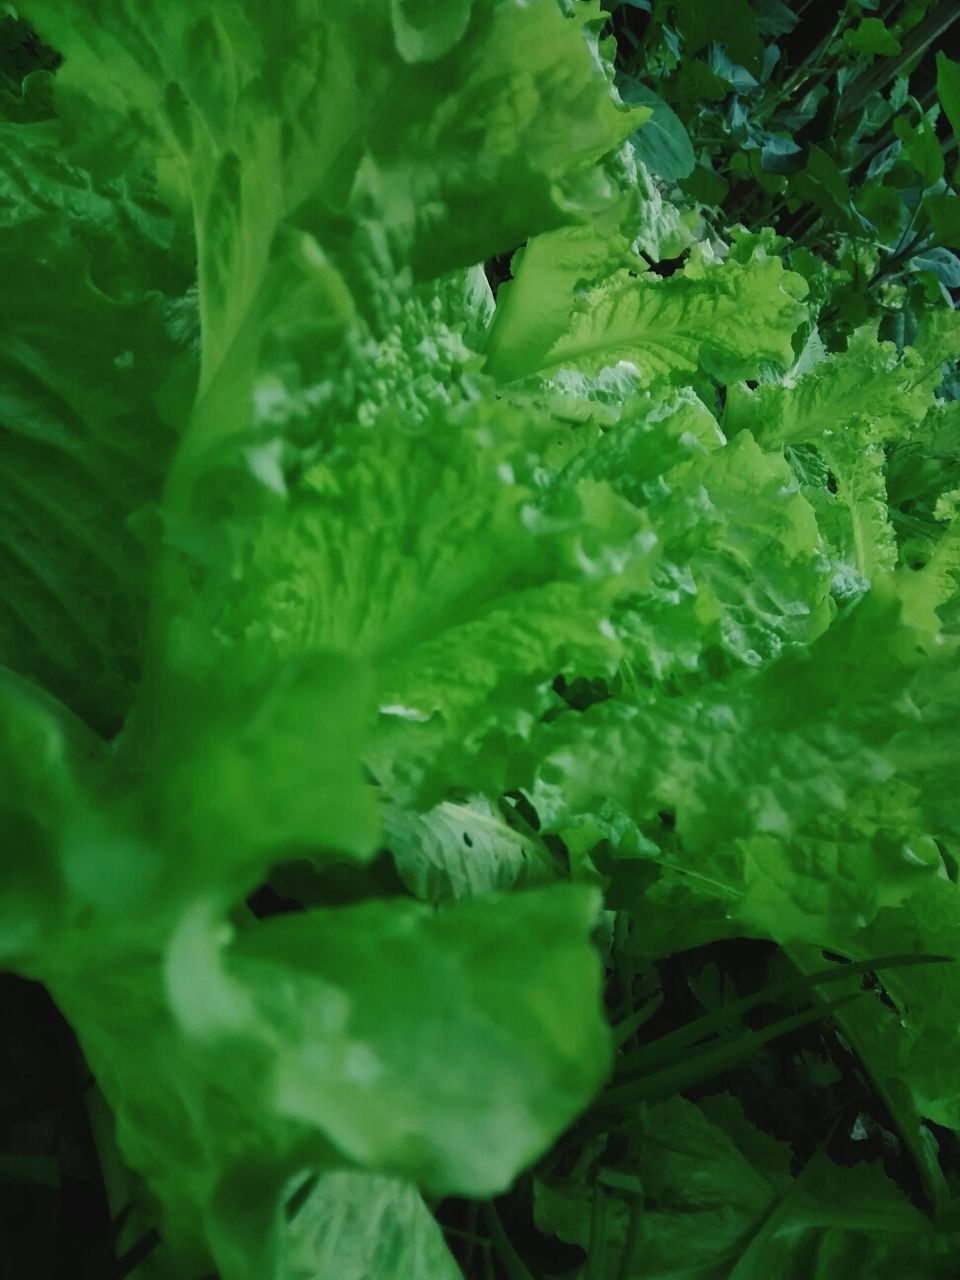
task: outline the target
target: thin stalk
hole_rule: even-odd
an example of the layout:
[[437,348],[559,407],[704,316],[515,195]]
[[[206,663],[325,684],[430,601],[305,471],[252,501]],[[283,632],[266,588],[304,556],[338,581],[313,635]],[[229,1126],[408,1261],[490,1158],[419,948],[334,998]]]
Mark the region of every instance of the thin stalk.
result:
[[789,232],[790,238],[797,242],[811,232],[816,225],[821,215],[818,209],[811,207],[798,218]]
[[615,1047],[622,1048],[636,1033],[661,1007],[663,1003],[663,992],[659,992],[643,1004],[640,1009],[613,1026],[612,1036]]
[[642,1219],[644,1204],[643,1197],[639,1195],[632,1200],[629,1214],[624,1245],[616,1275],[616,1280],[631,1280],[635,1273],[634,1265],[642,1229]]
[[482,1245],[485,1241],[485,1237],[480,1236],[473,1232],[449,1226],[444,1226],[443,1231],[444,1235],[451,1236],[457,1239],[463,1240],[474,1245]]
[[585,1280],[600,1280],[605,1271],[606,1237],[605,1204],[601,1183],[594,1181],[589,1240],[588,1241]]
[[[896,1124],[898,1132],[913,1160],[936,1221],[942,1216],[950,1200],[950,1191],[942,1171],[923,1143],[920,1118],[911,1106],[889,1088],[878,1067],[864,1047],[862,1035],[854,1019],[837,1011],[835,1015],[861,1066]],[[806,957],[811,949],[787,946],[784,951],[800,974],[809,973],[811,966]]]
[[815,971],[804,969],[798,975],[775,983],[698,1019],[659,1039],[622,1062],[617,1070],[646,1071],[669,1062],[683,1050],[691,1048],[760,1005],[799,995],[811,995],[811,989],[846,981],[850,978],[887,968],[906,967],[947,962],[946,958],[907,955],[878,958],[849,964],[837,964]]
[[486,1241],[482,1251],[484,1270],[484,1280],[496,1280],[496,1275],[493,1260],[493,1250],[490,1241]]
[[468,1275],[473,1268],[474,1260],[477,1249],[489,1243],[483,1237],[478,1234],[480,1210],[478,1203],[474,1202],[470,1205],[465,1229],[457,1234],[467,1243],[464,1259],[464,1268]]
[[489,1234],[494,1251],[509,1280],[536,1280],[518,1255],[503,1226],[492,1202],[487,1202],[483,1207],[483,1218]]
[[798,89],[814,76],[822,77],[825,72],[830,73],[831,68],[821,68],[818,64],[821,57],[838,34],[847,18],[846,12],[841,12],[836,22],[830,31],[815,48],[805,61],[784,81],[777,93],[772,96],[766,114],[787,98],[795,95]]
[[921,249],[929,249],[940,246],[929,243],[925,243],[928,232],[924,231],[915,236],[911,241],[893,253],[887,261],[878,267],[868,282],[868,288],[885,279],[889,279],[898,274],[901,267]]
[[622,1113],[646,1102],[684,1090],[705,1079],[709,1079],[736,1065],[771,1041],[832,1014],[845,1005],[861,999],[864,993],[859,991],[850,995],[777,1022],[761,1031],[748,1031],[732,1041],[708,1045],[690,1056],[626,1082],[607,1091],[598,1102],[596,1109],[606,1115]]

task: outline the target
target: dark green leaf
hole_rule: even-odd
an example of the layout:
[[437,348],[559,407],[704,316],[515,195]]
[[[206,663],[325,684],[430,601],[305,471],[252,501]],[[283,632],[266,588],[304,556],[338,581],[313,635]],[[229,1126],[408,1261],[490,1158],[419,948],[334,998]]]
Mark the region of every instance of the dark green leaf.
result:
[[724,45],[733,59],[754,70],[758,70],[762,47],[757,30],[757,23],[748,0],[728,0],[722,7],[710,0],[675,0],[677,22],[689,53],[696,53],[712,42]]
[[945,248],[932,248],[911,259],[910,265],[913,270],[933,273],[941,283],[949,289],[960,287],[960,258],[953,252]]
[[753,7],[758,30],[761,35],[776,37],[788,34],[793,31],[799,20],[797,15],[781,0],[756,0]]
[[919,173],[924,188],[931,188],[944,176],[944,160],[943,151],[933,125],[923,116],[915,126],[906,116],[898,116],[894,122],[894,129],[902,144],[902,157]]
[[900,52],[900,42],[879,18],[863,18],[857,27],[844,33],[844,38],[851,48],[870,57],[881,55],[893,55]]
[[689,136],[681,120],[659,95],[631,77],[623,77],[619,87],[625,100],[635,105],[650,108],[653,114],[632,138],[632,144],[638,156],[651,172],[668,182],[673,182],[691,175],[695,164],[695,155]]
[[781,134],[763,133],[761,137],[762,141],[761,162],[763,169],[771,173],[788,174],[797,172],[803,165],[802,149],[793,139]]
[[960,64],[950,59],[942,51],[938,51],[936,60],[937,70],[937,92],[940,102],[952,128],[955,137],[960,144]]

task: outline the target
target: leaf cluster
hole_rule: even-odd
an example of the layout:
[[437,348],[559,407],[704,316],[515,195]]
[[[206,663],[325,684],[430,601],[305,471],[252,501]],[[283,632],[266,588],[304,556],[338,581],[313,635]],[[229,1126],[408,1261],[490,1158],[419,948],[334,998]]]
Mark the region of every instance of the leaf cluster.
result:
[[[809,16],[771,0],[720,7],[692,0],[602,8],[596,0],[205,1],[36,0],[3,18],[0,207],[0,596],[0,957],[6,970],[45,989],[75,1034],[105,1203],[90,1276],[483,1280],[954,1276],[960,1200],[957,996],[960,461],[950,153],[937,129],[956,128],[956,65],[940,51],[932,90],[922,61],[946,28],[940,8],[852,5],[806,50]],[[61,1169],[35,1132],[6,1131],[3,1175],[47,1194]]]

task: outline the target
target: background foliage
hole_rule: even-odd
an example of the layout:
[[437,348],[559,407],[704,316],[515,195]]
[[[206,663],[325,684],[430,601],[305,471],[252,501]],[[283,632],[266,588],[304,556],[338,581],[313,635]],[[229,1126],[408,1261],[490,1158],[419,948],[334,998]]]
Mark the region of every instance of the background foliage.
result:
[[960,706],[957,142],[960,104],[954,4],[544,0],[145,3],[33,0],[0,20],[0,530],[0,945],[5,1041],[0,1135],[5,1254],[18,1277],[336,1280],[730,1280],[960,1276],[956,733]]

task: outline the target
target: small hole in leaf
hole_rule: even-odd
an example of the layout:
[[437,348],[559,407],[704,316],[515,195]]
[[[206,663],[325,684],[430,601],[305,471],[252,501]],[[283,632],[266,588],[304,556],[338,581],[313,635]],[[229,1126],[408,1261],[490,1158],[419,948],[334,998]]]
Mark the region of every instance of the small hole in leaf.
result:
[[310,1174],[305,1179],[289,1197],[286,1202],[284,1209],[286,1220],[291,1223],[303,1207],[319,1181],[315,1174]]
[[301,904],[292,899],[281,896],[270,885],[263,885],[246,898],[246,905],[257,919],[267,919],[277,915],[295,913],[303,910]]
[[516,249],[496,256],[487,261],[483,266],[487,281],[495,297],[501,284],[508,282],[512,279],[511,262]]
[[683,265],[683,261],[682,257],[677,257],[673,258],[666,258],[651,265],[652,272],[662,277],[669,277],[676,273]]

